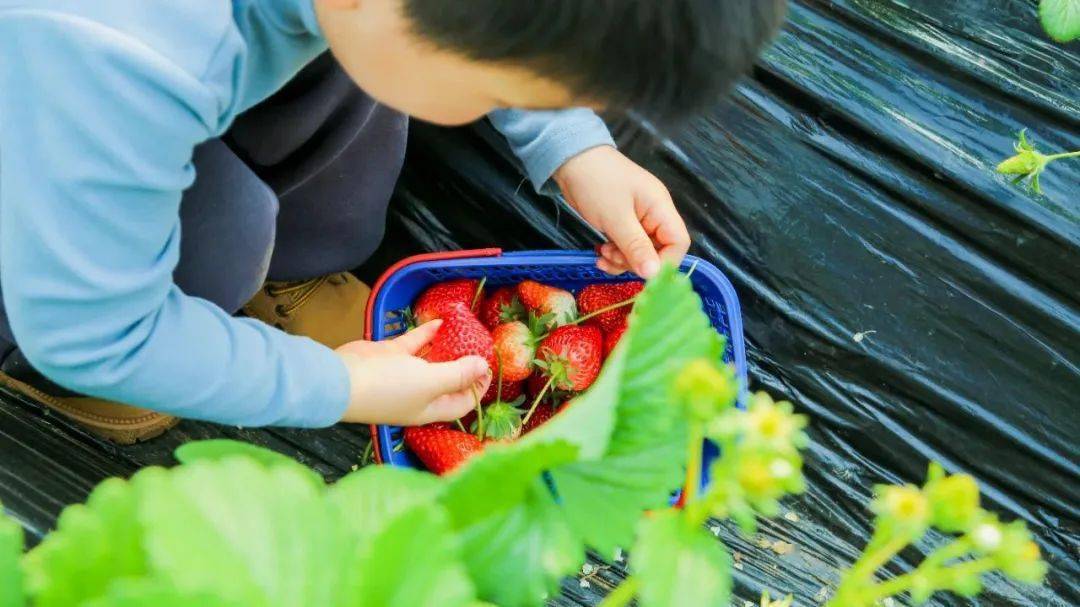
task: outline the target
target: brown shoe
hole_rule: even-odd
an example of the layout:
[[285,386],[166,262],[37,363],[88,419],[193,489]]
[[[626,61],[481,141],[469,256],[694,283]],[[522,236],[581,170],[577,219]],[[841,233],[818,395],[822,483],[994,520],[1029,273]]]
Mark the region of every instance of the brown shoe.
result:
[[32,369],[20,352],[17,350],[4,359],[0,376],[0,385],[25,396],[71,419],[95,435],[121,445],[129,445],[156,437],[177,424],[180,419],[167,415],[100,399],[75,394],[54,384]]
[[371,289],[349,273],[339,273],[299,282],[269,282],[242,308],[245,314],[279,328],[290,334],[306,336],[331,348],[336,348],[348,342],[363,339],[366,306]]

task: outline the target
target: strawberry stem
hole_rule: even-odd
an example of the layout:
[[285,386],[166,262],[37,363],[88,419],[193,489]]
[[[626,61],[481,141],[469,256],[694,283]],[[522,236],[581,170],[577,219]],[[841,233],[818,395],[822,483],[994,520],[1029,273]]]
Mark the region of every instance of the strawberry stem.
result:
[[553,385],[556,379],[554,375],[551,375],[548,380],[535,399],[526,415],[522,421],[523,428],[528,422],[542,400],[547,394]]
[[502,374],[501,355],[500,357],[496,351],[495,361],[496,359],[497,375],[497,387],[496,402],[502,402]]
[[689,278],[693,275],[697,268],[700,262],[700,260],[695,260],[691,266],[688,270],[685,277]]
[[487,278],[486,276],[481,278],[476,291],[474,294],[473,299],[470,306],[470,311],[475,312],[477,306],[486,283]]
[[597,607],[624,607],[630,604],[633,600],[637,593],[639,584],[636,578],[629,576],[612,591]]
[[[636,301],[636,296],[629,299],[601,308],[590,313],[579,317],[576,319],[565,323],[561,326],[577,325],[607,312],[631,305]],[[547,337],[551,332],[549,331],[535,338],[539,341]]]
[[458,428],[463,432],[468,432],[464,426],[460,418],[459,418],[455,420],[455,422]]
[[688,505],[694,502],[697,498],[698,491],[701,481],[702,457],[702,445],[704,438],[703,428],[701,422],[693,422],[690,429],[687,452],[687,459],[686,478],[684,488],[684,503]]
[[477,415],[477,438],[482,441],[484,439],[485,431],[485,426],[483,414],[483,409],[480,400],[480,398],[474,385],[471,389],[474,398]]

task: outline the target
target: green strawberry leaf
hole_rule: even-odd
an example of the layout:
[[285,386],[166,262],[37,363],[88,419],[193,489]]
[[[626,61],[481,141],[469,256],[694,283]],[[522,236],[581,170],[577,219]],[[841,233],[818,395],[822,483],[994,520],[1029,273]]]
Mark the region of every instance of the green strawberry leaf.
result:
[[503,607],[528,607],[542,605],[546,596],[557,594],[560,580],[580,567],[585,560],[585,548],[579,538],[566,523],[560,506],[556,504],[546,483],[535,478],[520,500],[513,507],[485,516],[470,517],[471,523],[457,529],[467,567],[480,597]]
[[641,607],[679,607],[690,605],[697,607],[725,607],[729,605],[731,590],[731,559],[725,548],[717,539],[700,527],[689,525],[680,511],[668,510],[642,520],[637,542],[632,550],[631,570],[639,585],[639,599]]
[[0,505],[0,607],[23,607],[26,603],[20,560],[22,555],[24,538],[22,527],[14,520],[3,515],[2,505]]
[[149,479],[141,491],[140,513],[146,535],[145,544],[149,563],[155,574],[172,581],[179,590],[189,593],[205,593],[247,606],[343,605],[350,564],[355,562],[356,545],[345,522],[336,517],[323,489],[311,484],[310,475],[294,466],[265,466],[245,458],[227,458],[220,461],[197,461]]
[[278,452],[259,446],[244,442],[226,439],[213,439],[186,443],[175,450],[174,455],[181,464],[189,464],[199,461],[219,461],[228,457],[243,456],[266,467],[281,466],[290,466],[304,471],[312,476],[312,480],[321,485],[324,481],[321,475],[292,458]]
[[421,502],[401,512],[368,542],[364,543],[354,569],[357,575],[357,583],[350,586],[351,607],[381,607],[397,605],[435,605],[451,607],[462,607],[473,604],[475,597],[474,588],[462,559],[458,539],[453,533],[445,510],[427,502]]
[[144,607],[148,606],[159,607],[190,607],[196,605],[200,607],[245,607],[241,604],[228,601],[212,594],[200,593],[190,593],[179,590],[169,583],[156,580],[120,580],[111,586],[107,595],[84,604],[79,607]]
[[165,471],[159,468],[148,468],[138,473],[129,481],[114,478],[106,480],[93,490],[85,505],[73,505],[64,510],[58,520],[57,529],[26,555],[23,561],[27,593],[33,597],[37,607],[64,607],[77,605],[104,595],[111,584],[118,579],[143,577],[147,572],[146,556],[143,546],[143,532],[138,517],[138,494],[149,479],[165,475]]
[[1039,8],[1040,17],[1044,28],[1051,38],[1062,43],[1067,43],[1080,38],[1080,0],[1041,0]]
[[462,539],[463,557],[480,596],[499,605],[510,607],[542,604],[543,595],[556,593],[561,578],[577,569],[584,560],[584,545],[566,524],[562,512],[541,477],[544,470],[574,460],[578,449],[563,441],[528,445],[491,445],[448,478],[438,501],[449,511],[452,525]]
[[682,484],[686,460],[687,424],[685,410],[672,402],[671,389],[675,378],[688,362],[701,358],[722,359],[723,340],[713,329],[688,278],[667,265],[646,287],[637,300],[627,332],[594,385],[565,411],[522,441],[535,442],[562,439],[581,445],[581,460],[550,471],[569,522],[595,550],[608,556],[632,542],[637,521],[643,511],[666,506],[672,490]]
[[543,472],[558,465],[573,461],[578,449],[564,441],[554,441],[549,443],[534,444],[521,447],[516,444],[489,444],[483,452],[471,458],[456,472],[448,477],[439,498],[439,502],[447,508],[455,527],[462,528],[494,513],[513,509],[525,499]]
[[332,507],[336,509],[339,517],[348,525],[359,543],[366,543],[402,513],[418,505],[431,503],[442,485],[437,477],[426,472],[410,469],[385,466],[372,466],[347,475],[328,489],[328,499]]

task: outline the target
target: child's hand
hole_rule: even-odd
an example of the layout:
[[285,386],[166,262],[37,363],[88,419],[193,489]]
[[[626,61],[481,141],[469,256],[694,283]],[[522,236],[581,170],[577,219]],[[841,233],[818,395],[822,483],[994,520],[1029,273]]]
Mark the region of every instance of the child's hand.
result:
[[350,402],[342,421],[354,423],[366,423],[410,426],[458,419],[475,406],[476,399],[484,394],[491,380],[491,373],[485,360],[476,356],[465,357],[457,361],[445,363],[430,363],[416,356],[417,352],[434,337],[441,321],[435,319],[395,339],[378,342],[357,341],[342,346],[336,350],[347,366],[351,383]]
[[660,180],[615,149],[607,146],[590,149],[568,160],[552,175],[568,202],[586,221],[606,235],[611,240],[600,248],[599,268],[613,275],[632,270],[644,278],[649,278],[658,271],[661,259],[679,264],[688,251],[690,240],[685,224],[675,207],[668,191]]

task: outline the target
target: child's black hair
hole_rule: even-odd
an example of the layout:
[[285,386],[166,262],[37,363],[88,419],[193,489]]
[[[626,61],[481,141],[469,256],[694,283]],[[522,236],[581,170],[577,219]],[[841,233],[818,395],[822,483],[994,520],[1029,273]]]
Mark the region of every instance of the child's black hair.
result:
[[695,114],[717,101],[750,66],[778,30],[786,13],[787,0],[403,0],[404,12],[416,32],[438,46],[476,60],[519,63],[570,88],[577,96],[599,102],[611,109],[632,110],[657,123],[664,124]]

